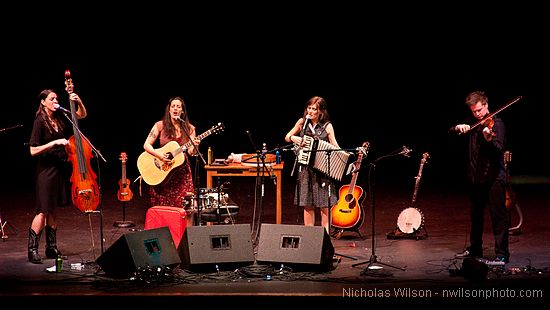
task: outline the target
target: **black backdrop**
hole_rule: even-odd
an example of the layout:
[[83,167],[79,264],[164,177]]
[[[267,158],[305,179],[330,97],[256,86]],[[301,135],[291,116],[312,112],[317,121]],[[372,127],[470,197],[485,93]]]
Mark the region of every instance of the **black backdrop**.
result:
[[[428,183],[451,186],[464,179],[464,140],[449,138],[447,129],[470,115],[463,98],[471,91],[480,89],[488,92],[491,112],[520,95],[524,98],[501,113],[509,132],[509,147],[514,153],[514,173],[549,176],[550,171],[544,151],[548,132],[544,112],[548,96],[548,50],[538,36],[538,19],[526,17],[513,23],[503,17],[498,24],[470,14],[453,18],[445,14],[423,14],[422,18],[406,12],[384,11],[386,19],[376,15],[378,11],[358,12],[350,8],[346,14],[289,10],[260,10],[254,14],[226,14],[223,9],[202,12],[200,18],[187,10],[160,14],[157,9],[137,14],[119,8],[82,16],[81,11],[67,23],[63,16],[49,16],[48,10],[26,16],[27,30],[6,33],[3,67],[3,111],[0,117],[0,129],[20,124],[24,127],[0,133],[5,176],[1,182],[3,187],[28,189],[33,186],[34,163],[25,144],[28,140],[40,90],[47,88],[56,88],[62,106],[69,107],[64,87],[64,70],[71,70],[75,89],[85,102],[90,116],[80,122],[81,129],[108,161],[100,164],[103,180],[119,180],[120,174],[119,153],[127,152],[129,179],[138,176],[135,160],[142,151],[142,144],[155,121],[160,120],[169,97],[182,96],[186,102],[191,121],[201,133],[219,122],[225,123],[225,132],[203,140],[201,150],[205,155],[208,147],[212,147],[216,158],[225,158],[231,153],[251,153],[255,151],[246,132],[250,132],[256,147],[266,142],[269,149],[285,145],[284,136],[302,114],[306,101],[315,94],[326,98],[339,143],[344,148],[359,147],[364,140],[372,144],[366,163],[405,145],[414,150],[411,157],[388,160],[378,166],[378,176],[408,182],[415,176],[422,153],[431,153]],[[4,29],[18,28],[23,20],[5,21]],[[294,154],[284,153],[286,163],[294,162]]]

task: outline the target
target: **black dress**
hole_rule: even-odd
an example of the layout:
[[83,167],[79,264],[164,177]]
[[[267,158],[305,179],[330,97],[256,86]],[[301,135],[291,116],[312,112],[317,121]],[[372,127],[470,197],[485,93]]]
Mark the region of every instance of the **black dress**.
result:
[[[71,167],[64,145],[57,145],[37,156],[36,177],[36,214],[53,212],[54,208],[60,206],[67,206],[71,204],[70,197],[70,177]],[[48,127],[42,114],[38,114],[35,118],[32,131],[29,142],[30,146],[41,146],[53,140],[70,137],[65,133],[69,127],[65,122],[64,127],[56,131]]]
[[[337,203],[338,198],[335,193],[339,190],[335,186],[335,182],[330,178],[321,172],[313,169],[311,165],[306,165],[300,164],[299,169],[294,201],[295,205],[302,207],[307,206],[312,206],[320,208],[327,208],[332,206]],[[327,122],[323,124],[316,124],[313,132],[308,126],[303,134],[308,135],[320,140],[328,141],[328,134],[326,131]],[[325,156],[325,153],[313,153],[317,156]],[[331,189],[329,196],[329,184]]]

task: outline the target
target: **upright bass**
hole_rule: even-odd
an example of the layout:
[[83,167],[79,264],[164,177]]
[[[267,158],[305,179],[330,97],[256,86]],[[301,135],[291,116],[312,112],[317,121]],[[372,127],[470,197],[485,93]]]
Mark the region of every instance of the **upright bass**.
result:
[[[88,212],[95,211],[99,205],[100,197],[100,192],[96,180],[97,176],[90,167],[90,159],[92,156],[92,147],[89,141],[83,136],[78,127],[75,102],[70,99],[70,107],[73,130],[73,136],[69,138],[69,142],[66,146],[66,150],[69,158],[72,164],[72,174],[70,180],[72,184],[71,191],[71,196],[73,205],[83,212]],[[65,79],[66,89],[69,95],[74,92],[74,88],[71,76],[70,71],[66,69],[65,74]]]

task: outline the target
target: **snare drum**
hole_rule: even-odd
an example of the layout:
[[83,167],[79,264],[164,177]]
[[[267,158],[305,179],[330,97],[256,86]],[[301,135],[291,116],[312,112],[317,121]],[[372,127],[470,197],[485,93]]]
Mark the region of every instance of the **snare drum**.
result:
[[191,195],[188,195],[184,197],[183,207],[186,211],[191,212],[196,212],[197,208],[197,201],[194,194],[191,193]]
[[216,192],[217,193],[211,193],[204,195],[200,197],[201,206],[205,209],[217,208],[219,206],[226,206],[228,202],[228,194],[224,193],[220,194]]

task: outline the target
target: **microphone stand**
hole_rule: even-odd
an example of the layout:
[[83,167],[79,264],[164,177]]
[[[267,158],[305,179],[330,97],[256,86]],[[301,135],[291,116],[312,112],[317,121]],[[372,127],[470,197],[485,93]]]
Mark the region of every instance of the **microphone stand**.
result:
[[[256,155],[250,159],[256,158],[256,175],[255,198],[255,202],[252,225],[253,243],[255,245],[257,244],[259,233],[260,228],[263,204],[264,186],[264,178],[266,171],[269,176],[271,176],[271,172],[266,168],[265,159],[267,152],[265,142],[263,145],[263,149],[261,150],[257,148],[251,136],[249,131],[246,132],[252,145],[256,151]],[[262,171],[262,175],[260,175],[260,170]],[[260,162],[262,166],[260,168]]]
[[3,128],[4,129],[0,129],[0,133],[5,132],[3,131],[7,131],[18,128],[22,128],[24,126],[21,124],[19,124],[14,126]]
[[[0,212],[0,227],[1,239],[4,241],[6,241],[8,237],[8,236],[4,229],[5,226],[8,225],[15,231],[16,231],[14,227],[6,220],[2,217],[1,210]],[[18,125],[17,125],[0,129],[0,133],[14,129],[23,127],[24,126],[20,124]]]
[[72,119],[67,116],[65,111],[62,111],[64,116],[70,121],[73,126],[73,128],[77,130],[80,135],[87,141],[95,153],[106,163],[106,161],[102,154],[100,152],[90,141],[82,132],[79,127],[74,124],[72,120]]
[[[197,172],[195,175],[196,180],[195,184],[197,184],[197,186],[195,190],[195,194],[197,198],[197,218],[198,226],[202,226],[202,207],[199,195],[200,195],[199,178]],[[203,163],[203,165],[206,165],[206,162],[202,154],[198,148],[198,146],[193,144],[195,152],[196,152],[198,156],[196,156],[196,162],[198,162],[198,158],[201,157],[200,158]],[[179,117],[180,124],[181,122],[181,127],[186,136],[189,141],[191,141],[191,136],[189,132],[182,119],[180,118]],[[198,165],[195,166],[195,170],[196,172],[198,168]]]
[[[371,243],[371,256],[368,261],[352,264],[352,268],[358,266],[368,263],[367,267],[362,272],[366,274],[369,270],[378,269],[372,265],[374,264],[378,264],[397,269],[404,271],[407,269],[404,267],[399,267],[395,266],[385,263],[379,262],[375,253],[375,188],[374,190],[375,182],[375,173],[376,163],[382,159],[399,155],[409,156],[410,150],[404,146],[386,155],[384,155],[378,158],[370,164],[369,174],[368,179],[369,177],[370,184],[369,188],[371,199]],[[379,266],[377,267],[384,268]]]

